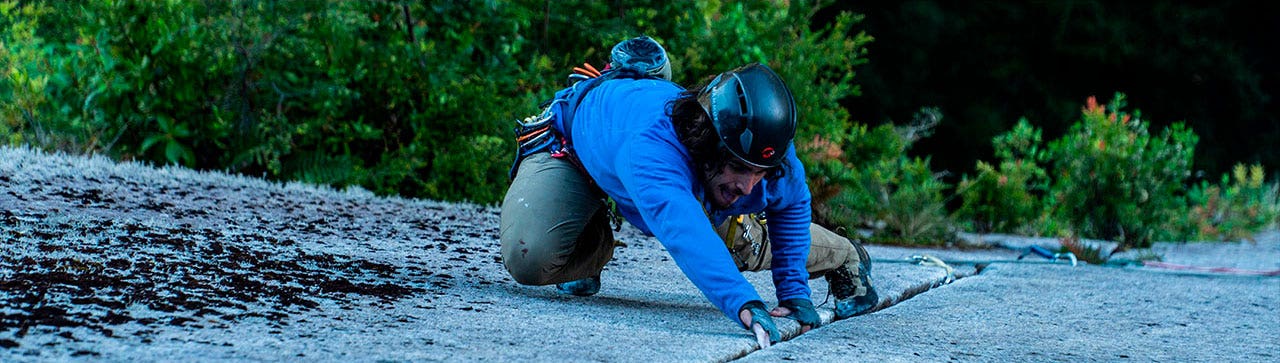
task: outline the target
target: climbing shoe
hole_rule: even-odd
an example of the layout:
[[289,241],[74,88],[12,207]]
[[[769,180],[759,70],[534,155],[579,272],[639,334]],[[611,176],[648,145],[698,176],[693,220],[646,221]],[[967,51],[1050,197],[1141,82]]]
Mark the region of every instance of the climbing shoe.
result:
[[860,315],[867,313],[878,304],[879,298],[870,279],[871,263],[868,253],[859,243],[853,242],[857,255],[857,260],[849,262],[825,275],[831,292],[836,298],[834,312],[837,320]]
[[578,296],[591,296],[599,292],[601,281],[599,276],[586,278],[562,283],[555,285],[559,293]]

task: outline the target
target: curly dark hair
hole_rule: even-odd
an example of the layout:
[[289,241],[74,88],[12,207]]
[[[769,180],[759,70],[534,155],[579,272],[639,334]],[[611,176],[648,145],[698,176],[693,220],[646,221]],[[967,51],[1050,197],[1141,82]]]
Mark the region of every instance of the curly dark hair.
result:
[[[718,135],[710,118],[697,101],[697,97],[702,87],[693,89],[684,91],[676,98],[669,103],[668,110],[670,119],[675,129],[678,139],[688,150],[695,166],[710,177],[722,172],[724,165],[738,159],[719,142]],[[766,178],[773,180],[785,175],[787,163],[778,166],[770,168]]]

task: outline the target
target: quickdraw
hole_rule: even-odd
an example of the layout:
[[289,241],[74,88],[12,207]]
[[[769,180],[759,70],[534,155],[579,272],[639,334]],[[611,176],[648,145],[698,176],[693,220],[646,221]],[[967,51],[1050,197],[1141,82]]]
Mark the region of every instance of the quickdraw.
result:
[[[755,265],[761,265],[767,256],[766,251],[763,250],[768,237],[768,230],[764,228],[760,231],[762,235],[758,238],[753,238],[751,234],[753,224],[746,223],[748,218],[755,220],[758,225],[763,227],[767,224],[767,220],[763,212],[758,214],[743,214],[730,217],[728,221],[729,225],[723,238],[727,251],[734,252],[734,245],[739,235],[737,229],[738,226],[742,226],[741,238],[749,242],[753,257],[755,255]],[[709,211],[708,218],[711,218]]]
[[1031,254],[1037,255],[1049,260],[1054,261],[1062,260],[1064,259],[1070,261],[1071,266],[1077,266],[1078,260],[1074,253],[1070,252],[1055,253],[1037,245],[1033,245],[1028,248],[1026,252],[1022,253],[1018,258],[1019,261]]
[[[743,224],[745,215],[737,215],[736,217],[732,217],[725,235],[723,238],[727,249],[732,250],[733,245],[736,240],[735,236],[736,228],[739,225]],[[743,237],[749,240],[749,231],[744,228]]]

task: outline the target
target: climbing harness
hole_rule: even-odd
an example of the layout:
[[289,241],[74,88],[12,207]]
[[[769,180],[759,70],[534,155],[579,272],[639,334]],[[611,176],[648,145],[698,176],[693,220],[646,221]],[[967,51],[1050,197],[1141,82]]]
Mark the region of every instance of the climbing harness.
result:
[[[737,226],[742,226],[740,237],[748,243],[754,262],[742,260],[743,266],[760,266],[768,256],[766,251],[764,251],[768,238],[768,230],[763,227],[767,222],[763,212],[756,214],[744,214],[732,216],[728,219],[728,227],[724,236],[722,236],[727,250],[736,255],[734,248],[739,235],[737,231]],[[757,225],[761,226],[760,235],[758,238],[752,236],[753,230],[753,225]],[[748,219],[756,221],[753,223],[746,223]],[[707,217],[711,218],[709,212]],[[714,219],[710,221],[714,224]]]
[[[573,152],[571,139],[574,116],[580,103],[590,91],[607,81],[615,79],[652,79],[671,82],[630,67],[612,68],[606,67],[603,72],[597,70],[587,62],[581,67],[574,67],[574,73],[569,76],[570,88],[557,93],[557,97],[544,102],[540,106],[542,110],[536,115],[517,120],[513,130],[517,147],[514,159],[509,170],[509,178],[514,179],[523,160],[529,156],[541,152],[549,152],[552,157],[569,161],[585,178],[589,184],[589,188],[598,192],[603,198],[608,219],[615,232],[620,231],[622,226],[622,215],[618,212],[616,203],[603,192],[586,171],[580,160]],[[556,130],[554,123],[558,115],[563,130]]]
[[[550,151],[553,157],[568,159],[581,169],[581,164],[572,153],[572,129],[577,109],[580,103],[590,91],[609,80],[620,79],[651,79],[671,82],[653,76],[636,69],[626,67],[614,69],[607,68],[603,73],[588,64],[584,63],[585,68],[575,67],[570,79],[572,83],[570,87],[557,93],[557,97],[544,102],[539,106],[543,109],[539,114],[516,121],[517,125],[513,130],[516,136],[517,153],[509,172],[509,178],[514,179],[520,163],[525,158],[540,151]],[[558,115],[562,130],[556,130],[553,124]],[[554,111],[558,106],[561,110],[558,114]]]
[[[732,254],[737,256],[734,250],[735,243],[739,237],[748,242],[751,250],[751,256],[755,257],[754,264],[749,261],[740,261],[743,266],[760,266],[768,255],[764,250],[768,239],[768,229],[763,227],[768,223],[765,211],[760,213],[732,215],[726,220],[728,226],[725,232],[721,237],[727,250]],[[718,228],[710,207],[705,201],[703,197],[696,198],[702,206],[705,214],[713,228]],[[761,227],[759,238],[753,238],[752,233],[753,224],[747,222],[749,218],[753,220]],[[742,226],[742,232],[738,233],[738,226]]]

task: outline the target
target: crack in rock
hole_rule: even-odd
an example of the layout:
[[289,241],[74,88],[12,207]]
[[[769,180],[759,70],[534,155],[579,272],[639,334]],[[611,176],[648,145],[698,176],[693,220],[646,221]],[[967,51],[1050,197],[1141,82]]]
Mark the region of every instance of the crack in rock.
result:
[[[974,268],[972,273],[958,272],[952,275],[950,281],[945,277],[936,280],[923,283],[905,289],[902,293],[897,296],[883,299],[875,306],[863,315],[875,313],[906,301],[935,288],[951,284],[964,278],[979,275],[990,265],[986,263],[973,264]],[[753,353],[762,349],[754,345],[751,349],[747,349],[725,361],[733,361],[741,359]],[[800,336],[797,332],[785,332],[779,342],[774,345],[780,344]],[[820,329],[822,329],[838,322],[853,319],[851,318],[840,320],[824,321],[820,327],[810,330],[810,334]]]

